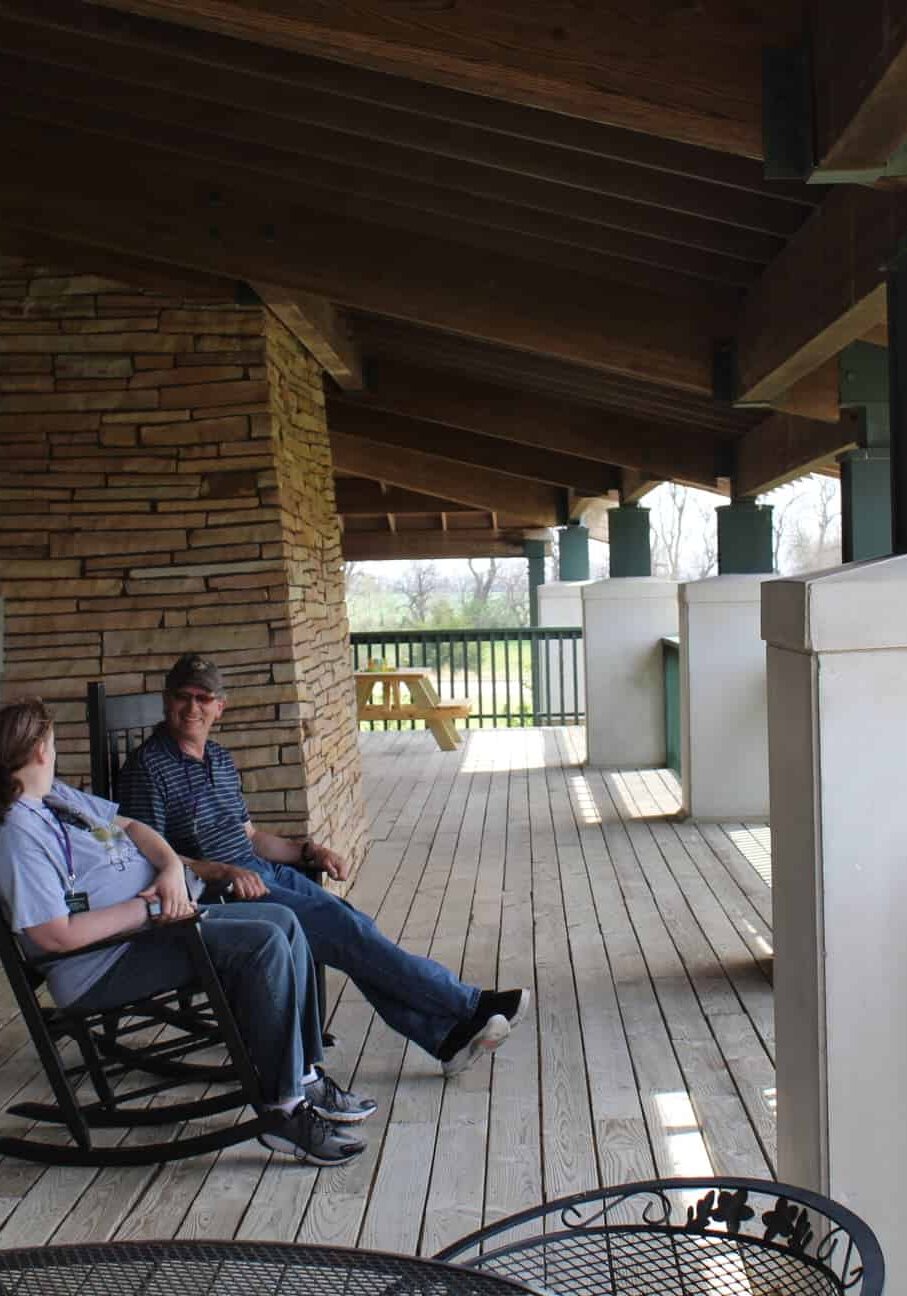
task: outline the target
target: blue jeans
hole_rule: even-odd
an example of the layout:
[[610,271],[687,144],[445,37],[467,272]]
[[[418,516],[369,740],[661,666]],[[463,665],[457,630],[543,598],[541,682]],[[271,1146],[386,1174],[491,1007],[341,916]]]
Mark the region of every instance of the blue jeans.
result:
[[[302,1096],[301,1079],[321,1057],[321,1035],[312,955],[299,925],[290,911],[279,904],[241,903],[208,907],[199,928],[259,1078],[265,1104],[288,1102]],[[165,928],[153,945],[134,944],[72,1007],[84,1010],[102,1010],[164,990],[176,989],[196,978],[189,954],[173,934],[168,942]]]
[[480,988],[464,984],[449,970],[433,960],[407,952],[383,935],[371,919],[291,866],[255,859],[253,866],[262,877],[271,892],[264,902],[288,906],[299,920],[315,959],[346,974],[389,1026],[436,1057],[441,1043],[454,1027],[472,1016],[479,1000]]

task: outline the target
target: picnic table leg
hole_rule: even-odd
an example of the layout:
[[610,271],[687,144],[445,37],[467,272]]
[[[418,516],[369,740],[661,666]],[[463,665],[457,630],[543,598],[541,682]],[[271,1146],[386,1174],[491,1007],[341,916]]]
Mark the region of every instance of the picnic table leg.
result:
[[[426,726],[431,730],[440,748],[446,751],[453,751],[461,741],[461,736],[452,717],[445,716],[439,712],[432,717],[425,720]],[[430,681],[419,679],[413,679],[409,687],[413,703],[428,710],[437,706],[440,701],[439,696]]]

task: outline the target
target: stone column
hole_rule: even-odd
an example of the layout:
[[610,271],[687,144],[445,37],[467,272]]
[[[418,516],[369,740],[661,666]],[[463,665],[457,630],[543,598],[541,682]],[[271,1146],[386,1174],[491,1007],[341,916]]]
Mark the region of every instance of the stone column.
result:
[[256,821],[276,828],[308,829],[359,862],[365,843],[352,678],[321,371],[313,359],[261,306],[161,296],[93,275],[19,262],[5,273],[0,444],[7,452],[0,470],[0,594],[6,598],[6,695],[42,694],[56,713],[60,774],[83,786],[89,775],[85,697],[87,681],[103,678],[111,694],[158,691],[165,671],[179,653],[192,649],[214,655],[225,672],[230,697],[221,730],[241,769],[247,801]]
[[649,525],[649,510],[636,504],[627,504],[608,511],[609,559],[610,578],[645,577],[651,576],[651,551]]
[[907,1069],[907,1029],[904,1007],[907,990],[907,877],[904,815],[904,735],[907,730],[907,557],[895,557],[814,575],[767,582],[763,589],[763,633],[767,646],[769,739],[775,947],[779,1178],[828,1193],[864,1217],[878,1233],[890,1274],[907,1273],[907,1233],[903,1230],[902,1179],[907,1157],[904,1086]]
[[587,707],[587,747],[589,764],[607,768],[664,766],[666,756],[663,671],[661,638],[678,634],[677,583],[648,577],[590,582],[582,587],[585,672]]

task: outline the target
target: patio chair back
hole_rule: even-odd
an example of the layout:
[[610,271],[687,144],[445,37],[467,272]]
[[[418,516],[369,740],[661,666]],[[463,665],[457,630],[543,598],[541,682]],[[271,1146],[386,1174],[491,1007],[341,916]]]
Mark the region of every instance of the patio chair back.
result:
[[884,1261],[877,1239],[867,1224],[842,1205],[814,1192],[781,1183],[728,1177],[713,1179],[666,1179],[621,1185],[556,1200],[506,1217],[447,1246],[435,1258],[511,1278],[546,1296],[586,1296],[597,1291],[618,1296],[684,1296],[712,1291],[727,1296],[765,1296],[791,1292],[801,1296],[879,1296],[884,1287]]
[[[54,1102],[22,1101],[8,1108],[11,1114],[64,1127],[73,1142],[51,1142],[25,1134],[0,1137],[0,1154],[49,1164],[97,1166],[152,1165],[226,1147],[254,1136],[275,1124],[272,1112],[211,1132],[193,1135],[190,1122],[250,1105],[262,1107],[258,1079],[195,921],[168,925],[167,931],[185,942],[197,975],[190,989],[205,996],[205,1006],[183,1010],[179,992],[169,991],[138,1001],[128,1000],[105,1012],[55,1008],[40,1002],[41,966],[27,961],[5,917],[0,913],[0,960],[52,1091]],[[96,1146],[91,1135],[95,1128],[135,1128],[189,1122],[191,1131],[177,1138],[117,1146]],[[158,1102],[159,1095],[192,1082],[222,1090],[190,1101]],[[96,943],[60,957],[67,958],[112,945],[160,939],[161,929],[151,929]],[[224,1044],[231,1065],[187,1060],[193,1053]],[[74,1062],[63,1054],[67,1041],[75,1041],[80,1058]],[[144,1073],[139,1083],[124,1084],[127,1074]]]

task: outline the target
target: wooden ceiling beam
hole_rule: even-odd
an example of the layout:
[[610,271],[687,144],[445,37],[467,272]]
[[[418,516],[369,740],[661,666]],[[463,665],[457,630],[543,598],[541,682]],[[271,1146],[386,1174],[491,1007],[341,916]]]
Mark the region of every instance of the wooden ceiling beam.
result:
[[80,148],[68,132],[45,132],[39,157],[21,147],[7,121],[0,129],[0,147],[4,146],[4,182],[0,197],[0,225],[41,232],[98,248],[253,282],[277,283],[320,295],[340,305],[392,316],[703,393],[711,390],[711,337],[728,333],[729,309],[697,298],[680,300],[430,238],[419,238],[350,219],[343,224],[295,206],[264,205],[254,193],[224,191],[215,175],[197,166],[185,185],[175,182],[173,160],[165,155],[127,153],[112,170],[110,155]]
[[[843,4],[836,0],[816,0],[812,47],[817,158],[811,179],[818,182],[838,181],[867,183],[892,172],[889,163],[907,142],[907,118],[903,109],[907,98],[907,15],[902,4]],[[893,174],[905,174],[907,163],[903,157],[894,165]]]
[[518,534],[491,530],[474,531],[459,531],[347,532],[342,537],[342,553],[345,561],[416,560],[493,557],[524,557],[522,540]]
[[859,440],[859,419],[854,411],[842,411],[840,421],[836,423],[800,418],[784,414],[774,414],[742,437],[735,447],[734,495],[752,497],[766,492],[792,479],[809,473],[831,458],[856,447]]
[[341,316],[332,303],[321,297],[301,291],[256,281],[251,286],[267,307],[315,358],[341,389],[356,390],[363,386],[362,364],[358,349],[352,337],[347,320]]
[[604,495],[618,486],[616,470],[609,465],[550,449],[539,449],[464,430],[395,414],[329,398],[327,404],[329,430],[366,438],[378,444],[406,450],[424,450],[453,461],[509,474],[520,479],[574,489],[585,495]]
[[[450,89],[313,56],[264,47],[209,32],[104,9],[94,5],[73,7],[69,0],[42,0],[39,15],[32,0],[1,0],[0,47],[41,53],[42,60],[66,61],[73,44],[99,65],[106,46],[120,58],[140,54],[143,70],[137,81],[150,76],[190,77],[196,93],[229,85],[231,101],[252,108],[264,94],[271,112],[280,112],[284,104],[312,103],[312,111],[320,111],[328,98],[348,108],[356,102],[385,110],[384,117],[415,117],[473,128],[674,173],[813,206],[819,197],[804,186],[766,182],[760,162],[570,116]],[[217,71],[216,81],[199,79],[201,69]],[[175,80],[165,88],[176,89],[181,82]]]
[[662,482],[660,478],[653,478],[648,475],[632,469],[623,468],[621,472],[619,495],[621,505],[631,505],[639,502]]
[[[273,126],[266,120],[259,124],[254,144],[181,124],[169,125],[143,119],[121,108],[111,113],[99,95],[97,105],[37,93],[32,84],[34,72],[26,68],[16,77],[0,76],[0,83],[17,95],[16,105],[23,129],[37,133],[41,122],[76,128],[116,142],[142,144],[217,165],[224,183],[249,184],[255,177],[268,176],[270,193],[343,215],[352,207],[375,222],[417,229],[420,220],[507,230],[616,257],[650,262],[654,265],[734,283],[749,282],[756,266],[767,263],[784,244],[780,236],[647,204],[506,173],[489,167],[471,170],[455,164],[445,167],[439,159],[407,159],[390,172],[381,170],[373,149],[358,147],[357,161],[337,160],[329,146],[319,155],[311,131],[290,131],[291,148],[275,147]],[[194,103],[187,111],[194,123],[198,115]]]
[[907,199],[901,194],[852,186],[834,189],[746,296],[736,331],[741,401],[772,402],[795,384],[886,319],[885,266],[907,232]]
[[459,464],[435,454],[410,450],[400,454],[373,441],[339,432],[331,432],[331,442],[334,471],[384,481],[401,488],[427,494],[445,495],[475,509],[491,512],[504,511],[524,525],[545,527],[564,524],[567,520],[567,492],[561,488],[540,484],[488,469]]
[[828,422],[837,422],[840,417],[839,390],[839,366],[837,357],[834,357],[795,384],[772,403],[777,411]]
[[469,506],[442,496],[428,495],[392,487],[383,487],[379,481],[370,481],[363,478],[336,477],[335,490],[337,513],[349,516],[377,516],[388,513],[401,514],[435,514],[443,512],[472,512]]
[[108,113],[108,127],[122,128],[125,117],[208,133],[218,138],[326,158],[406,177],[416,176],[481,194],[488,170],[629,201],[785,237],[796,230],[812,206],[702,180],[698,177],[641,167],[628,160],[598,157],[541,143],[382,110],[372,105],[343,102],[302,89],[294,96],[255,84],[252,93],[216,72],[195,68],[183,83],[173,77],[173,62],[119,51],[105,65],[89,42],[39,31],[36,36],[0,19],[0,71],[0,82],[26,97],[19,110],[41,113],[42,96],[98,107]]
[[721,444],[706,432],[691,433],[688,429],[538,396],[439,370],[430,370],[385,358],[370,366],[370,388],[355,399],[358,404],[412,418],[426,420],[549,451],[558,451],[594,462],[619,465],[702,486],[713,486],[720,471]]
[[364,0],[354,10],[297,0],[291,8],[272,0],[252,4],[237,0],[102,0],[108,7],[288,50],[299,51],[573,115],[744,156],[760,157],[760,56],[763,45],[783,44],[800,33],[800,7],[773,0],[741,16],[725,9],[664,11],[657,24],[628,17],[622,5],[565,10],[553,26],[549,6],[524,1],[513,14],[499,6],[394,12],[392,24],[382,0]]

